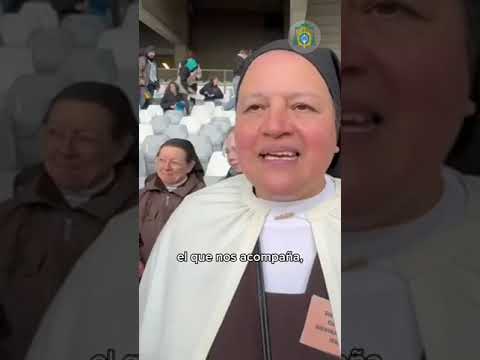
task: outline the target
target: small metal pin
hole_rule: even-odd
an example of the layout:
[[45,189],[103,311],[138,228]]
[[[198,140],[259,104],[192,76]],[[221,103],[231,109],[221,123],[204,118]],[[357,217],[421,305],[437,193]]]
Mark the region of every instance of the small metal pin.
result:
[[295,216],[295,213],[291,212],[286,213],[282,214],[281,214],[273,218],[276,220],[281,220],[291,218]]

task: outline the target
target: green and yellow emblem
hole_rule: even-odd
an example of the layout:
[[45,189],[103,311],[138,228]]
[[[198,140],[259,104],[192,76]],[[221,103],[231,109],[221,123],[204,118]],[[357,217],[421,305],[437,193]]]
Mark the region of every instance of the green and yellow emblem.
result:
[[293,48],[298,51],[303,53],[310,52],[314,50],[318,47],[320,40],[320,31],[318,27],[314,24],[308,21],[300,21],[293,25],[290,30],[290,43]]
[[313,30],[307,23],[296,28],[295,27],[296,41],[297,46],[305,49],[310,48],[313,46],[316,46],[316,40],[314,36]]

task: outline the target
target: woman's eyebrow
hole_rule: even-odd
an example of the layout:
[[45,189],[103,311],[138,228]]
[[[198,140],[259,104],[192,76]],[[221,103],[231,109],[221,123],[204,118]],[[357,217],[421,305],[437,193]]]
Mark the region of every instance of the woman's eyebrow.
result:
[[304,92],[295,92],[288,95],[288,98],[309,97],[316,98],[322,98],[322,97],[319,93],[308,91]]
[[[291,98],[306,97],[320,98],[322,97],[319,93],[310,91],[294,91],[296,92],[276,93],[272,95],[280,95],[288,98],[291,99]],[[249,94],[244,96],[245,99],[254,99],[258,98],[262,99],[266,99],[270,96],[268,94],[262,93],[257,92],[255,93]]]
[[266,94],[255,92],[257,93],[255,93],[248,94],[242,97],[245,99],[254,99],[259,98],[264,99],[268,97],[268,96],[264,95]]

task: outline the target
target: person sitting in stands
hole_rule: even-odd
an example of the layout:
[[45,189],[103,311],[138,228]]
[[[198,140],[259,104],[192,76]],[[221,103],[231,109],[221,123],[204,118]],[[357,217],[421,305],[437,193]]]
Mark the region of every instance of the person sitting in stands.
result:
[[163,97],[161,100],[161,106],[165,112],[171,110],[175,110],[183,112],[185,111],[189,115],[190,111],[189,103],[185,95],[180,93],[178,85],[173,81],[168,84]]
[[221,104],[220,100],[223,99],[224,95],[222,91],[219,86],[219,81],[218,77],[214,77],[208,82],[204,85],[200,91],[200,94],[204,96],[205,97],[205,101],[212,101],[217,105],[221,105]]

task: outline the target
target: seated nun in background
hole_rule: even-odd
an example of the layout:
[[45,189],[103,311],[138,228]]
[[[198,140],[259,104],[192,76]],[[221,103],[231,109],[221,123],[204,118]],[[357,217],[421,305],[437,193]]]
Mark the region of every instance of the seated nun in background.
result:
[[242,173],[239,162],[237,149],[236,148],[234,129],[236,128],[231,128],[227,134],[224,143],[223,148],[223,152],[230,166],[230,168],[225,178],[229,178]]
[[[241,166],[244,173],[199,191],[187,197],[172,215],[159,237],[150,256],[140,286],[139,313],[140,359],[145,360],[162,359],[191,360],[322,359],[334,359],[339,357],[341,313],[341,264],[340,181],[325,174],[335,153],[340,110],[339,63],[333,52],[328,49],[317,49],[307,54],[297,53],[285,39],[264,46],[249,58],[239,82],[235,138]],[[301,256],[304,262],[247,262],[242,254],[285,254],[290,251]],[[325,348],[312,327],[324,321],[330,323],[331,344]],[[196,263],[196,254],[212,254],[214,260]],[[235,257],[237,261],[221,261],[217,254]],[[329,319],[322,319],[326,314],[334,315]]]
[[137,142],[138,124],[128,98],[121,89],[115,86],[96,82],[81,82],[70,85],[61,91],[51,102],[44,116],[40,150],[42,154],[42,162],[24,169],[14,179],[13,197],[0,204],[0,293],[6,319],[10,329],[8,337],[0,337],[0,349],[6,349],[8,360],[23,359],[38,326],[53,299],[77,261],[96,239],[110,219],[138,206],[138,183],[137,176],[138,146]]
[[139,228],[141,239],[140,253],[142,262],[146,263],[152,248],[160,232],[170,216],[187,195],[205,187],[204,179],[204,171],[192,143],[187,140],[174,138],[168,140],[159,148],[156,159],[156,173],[147,177],[145,187],[139,194]]

